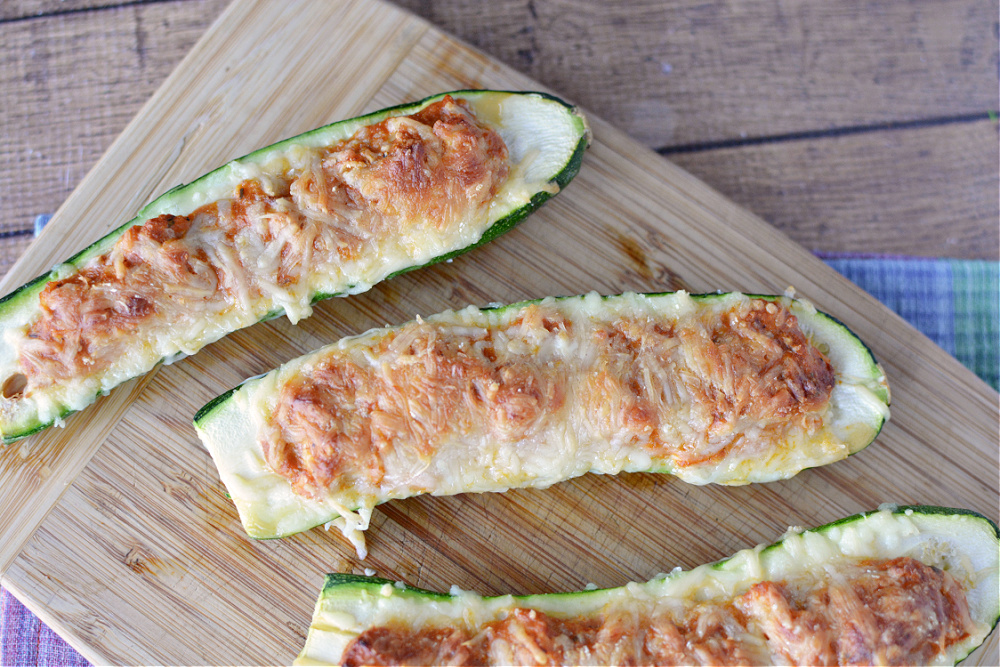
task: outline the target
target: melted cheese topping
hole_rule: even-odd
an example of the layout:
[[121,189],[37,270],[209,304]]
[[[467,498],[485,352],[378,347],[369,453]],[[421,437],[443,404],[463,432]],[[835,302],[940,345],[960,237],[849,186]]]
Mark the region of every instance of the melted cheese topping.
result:
[[[888,504],[876,512],[849,518],[808,531],[793,527],[776,543],[739,551],[730,558],[621,587],[542,595],[485,597],[453,587],[449,595],[430,594],[398,583],[329,579],[320,595],[304,646],[294,665],[342,664],[350,646],[370,629],[401,630],[416,637],[425,630],[453,629],[477,637],[486,627],[498,627],[518,609],[542,617],[550,629],[532,642],[542,650],[547,637],[575,650],[579,664],[614,664],[610,654],[619,649],[648,650],[679,634],[688,649],[721,639],[739,641],[748,660],[767,654],[766,664],[833,664],[852,659],[861,664],[914,664],[953,665],[985,641],[1000,615],[997,527],[983,516],[942,508],[900,508]],[[577,642],[559,630],[577,623],[584,641]],[[595,642],[594,625],[607,629],[608,642]],[[627,653],[619,653],[625,664],[651,664],[653,659],[626,661]],[[584,652],[588,646],[605,653]],[[614,630],[624,624],[627,635]]]
[[839,562],[835,567],[799,576],[791,582],[760,581],[735,597],[718,596],[704,600],[618,596],[594,614],[567,617],[519,605],[500,605],[482,616],[469,614],[446,625],[420,625],[410,617],[393,618],[365,629],[348,644],[338,662],[343,665],[509,665],[516,664],[579,665],[641,664],[676,665],[789,665],[927,664],[976,631],[962,587],[948,574],[910,558],[902,557],[889,560]]
[[[260,443],[241,454],[212,450],[251,535],[285,534],[296,521],[294,508],[309,505],[310,516],[341,515],[338,525],[363,552],[360,535],[375,504],[426,492],[441,495],[532,486],[541,488],[586,472],[665,471],[691,482],[737,484],[788,477],[803,469],[843,458],[873,435],[871,422],[861,444],[844,439],[835,404],[849,404],[850,384],[842,383],[827,357],[809,342],[787,300],[770,301],[733,294],[696,301],[683,292],[653,298],[631,295],[602,299],[596,295],[483,312],[473,308],[346,340],[289,364],[238,391],[233,403],[252,420],[249,433]],[[300,500],[277,503],[281,484]]]
[[[41,424],[53,420],[67,407],[78,410],[97,394],[151,368],[157,361],[191,353],[227,333],[283,311],[292,322],[310,315],[312,295],[362,291],[393,271],[417,265],[477,241],[491,222],[492,202],[507,181],[510,170],[507,148],[499,133],[477,121],[466,102],[447,96],[410,116],[394,117],[362,128],[346,141],[323,147],[290,146],[261,166],[243,165],[246,178],[222,198],[202,205],[185,215],[162,214],[127,230],[108,252],[47,285],[41,292],[37,317],[18,332],[5,331],[5,338],[17,351],[19,387],[4,387],[4,412],[14,412],[13,402],[24,400],[36,404]],[[505,193],[504,202],[518,193]]]
[[744,298],[721,308],[695,308],[677,315],[598,313],[589,317],[560,302],[534,304],[492,317],[488,313],[454,322],[417,321],[324,356],[279,387],[275,404],[266,421],[262,447],[271,469],[289,479],[298,493],[315,497],[359,494],[382,498],[483,486],[543,485],[586,471],[723,469],[713,480],[737,484],[746,480],[731,474],[738,461],[767,457],[821,431],[835,379],[830,363],[807,339],[784,304]]

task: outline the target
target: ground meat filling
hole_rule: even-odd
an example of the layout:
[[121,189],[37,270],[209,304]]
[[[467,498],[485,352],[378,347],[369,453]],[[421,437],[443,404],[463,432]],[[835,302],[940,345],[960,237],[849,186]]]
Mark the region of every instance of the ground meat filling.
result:
[[[821,414],[836,380],[828,359],[808,340],[787,308],[771,302],[755,299],[746,308],[702,319],[693,326],[675,327],[644,320],[622,320],[597,329],[598,344],[607,348],[588,384],[585,402],[597,409],[594,426],[610,439],[614,434],[631,433],[636,442],[650,437],[661,453],[669,453],[677,467],[717,463],[737,444],[768,443],[777,440],[792,422],[809,434],[822,425]],[[682,413],[682,424],[668,440],[659,435],[667,414]],[[703,434],[704,438],[685,437],[685,432]],[[622,400],[622,406],[607,400]]]
[[163,215],[126,231],[106,260],[62,280],[49,283],[40,295],[41,316],[30,328],[20,350],[20,360],[31,387],[43,387],[63,379],[105,369],[123,352],[120,341],[139,335],[144,325],[166,308],[165,296],[176,309],[191,300],[202,301],[217,293],[218,276],[203,250],[190,247],[183,241],[191,226],[189,218]]
[[336,355],[316,365],[307,376],[282,387],[273,419],[275,429],[261,441],[266,460],[274,471],[290,480],[297,493],[316,497],[361,485],[378,488],[388,467],[419,467],[439,452],[439,444],[452,438],[473,437],[487,431],[512,442],[525,438],[549,416],[558,412],[564,403],[566,378],[561,372],[540,373],[528,355],[497,355],[489,330],[454,335],[420,322],[380,341],[372,356],[393,361],[376,365],[360,363],[349,355]]
[[201,320],[242,308],[247,312],[245,327],[271,310],[285,308],[290,318],[308,307],[310,270],[336,273],[345,262],[362,267],[373,260],[364,253],[387,243],[405,246],[410,237],[452,229],[470,216],[482,216],[509,174],[508,152],[498,133],[478,123],[465,102],[448,96],[412,116],[392,118],[364,128],[337,146],[306,151],[305,165],[243,181],[230,197],[204,206],[186,216],[163,215],[127,230],[110,251],[73,275],[46,285],[40,296],[40,317],[31,324],[19,349],[20,364],[28,383],[27,392],[70,378],[98,374],[127,353],[172,332],[198,330]]
[[475,628],[410,628],[401,623],[367,629],[348,646],[340,660],[343,665],[729,665],[777,664],[812,665],[925,664],[973,631],[964,592],[950,575],[908,557],[859,563],[805,588],[772,581],[760,582],[732,601],[690,605],[681,611],[642,612],[620,604],[593,618],[559,619],[535,610],[515,608],[499,619]]
[[397,490],[397,480],[409,480],[435,457],[475,459],[478,446],[529,452],[561,441],[554,431],[569,426],[579,444],[580,456],[602,457],[601,450],[631,448],[649,453],[678,467],[712,465],[735,449],[740,456],[755,456],[763,447],[779,448],[791,427],[810,434],[821,426],[835,380],[829,360],[808,341],[787,307],[759,299],[744,301],[726,312],[711,312],[674,323],[634,317],[574,322],[555,305],[525,307],[514,321],[498,327],[411,323],[377,338],[363,350],[333,352],[304,374],[283,385],[260,443],[270,468],[290,481],[297,494],[319,498],[350,488]]
[[862,564],[847,574],[845,578],[813,591],[797,592],[774,582],[764,582],[755,586],[737,601],[737,607],[764,630],[773,652],[799,664],[822,665],[925,664],[948,647],[968,636],[973,628],[966,597],[960,585],[948,574],[908,557]]

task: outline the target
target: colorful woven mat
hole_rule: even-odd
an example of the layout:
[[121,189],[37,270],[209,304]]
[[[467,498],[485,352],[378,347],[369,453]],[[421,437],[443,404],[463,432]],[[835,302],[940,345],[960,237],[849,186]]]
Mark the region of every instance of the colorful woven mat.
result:
[[[863,288],[922,332],[996,389],[1000,388],[1000,283],[1000,262],[923,259],[895,257],[831,256],[820,256],[831,266]],[[5,590],[0,595],[0,666],[82,666],[90,664]]]
[[945,260],[896,257],[892,258],[838,255],[819,255],[825,262],[868,292],[923,333],[994,388],[1000,390],[1000,264],[994,261]]

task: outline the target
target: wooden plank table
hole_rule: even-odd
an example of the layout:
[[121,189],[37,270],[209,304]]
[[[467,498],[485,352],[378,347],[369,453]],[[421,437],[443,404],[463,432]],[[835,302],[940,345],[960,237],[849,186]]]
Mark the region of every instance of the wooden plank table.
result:
[[[814,4],[717,3],[636,4],[612,10],[571,3],[413,3],[412,9],[600,116],[594,164],[631,168],[607,142],[619,127],[750,208],[809,249],[997,258],[997,127],[994,119],[997,46],[989,2],[941,2],[914,9],[884,7],[865,14]],[[98,583],[105,577],[124,577],[184,617],[193,600],[246,586],[244,604],[269,591],[295,608],[310,605],[315,586],[285,571],[290,564],[312,572],[358,566],[332,536],[309,534],[286,545],[246,545],[200,449],[184,435],[185,410],[162,409],[175,392],[195,389],[193,401],[241,378],[249,367],[265,369],[301,346],[378,322],[463,303],[523,296],[524,285],[501,281],[477,264],[464,277],[447,267],[348,304],[338,303],[294,332],[285,324],[268,325],[270,350],[253,334],[242,334],[146,381],[121,388],[99,406],[101,416],[66,432],[93,445],[38,472],[28,487],[43,490],[37,509],[3,531],[24,546],[4,553],[5,581],[92,658],[119,661],[190,660],[203,637],[167,633],[154,610],[122,635],[121,593]],[[380,573],[439,588],[453,582],[487,592],[531,592],[650,576],[658,567],[689,566],[773,536],[787,523],[856,510],[849,486],[871,489],[883,466],[907,465],[883,451],[850,463],[850,475],[822,471],[780,487],[689,492],[651,476],[582,480],[547,492],[395,504],[381,511],[375,525],[385,549],[371,563]],[[4,34],[3,129],[0,233],[11,258],[24,248],[33,214],[54,209],[226,4],[202,0],[145,3],[24,1],[0,7],[0,33]],[[852,304],[851,324],[872,343],[904,387],[884,440],[901,451],[933,454],[933,441],[972,441],[972,452],[958,451],[943,481],[957,488],[945,494],[938,479],[916,471],[915,489],[935,489],[920,500],[968,505],[995,515],[996,463],[980,457],[996,442],[995,394],[897,320],[884,335],[885,315],[871,300],[855,294],[839,302],[845,281],[797,273],[796,286],[830,305]],[[631,211],[607,231],[636,267],[621,274],[595,266],[594,282],[553,269],[540,274],[541,285],[556,291],[587,289],[713,288],[721,278],[747,289],[784,287],[759,251],[723,272],[699,261],[717,258],[709,249],[683,255],[663,244],[662,228]],[[551,530],[554,508],[587,510],[608,556],[579,545],[560,563],[527,538],[543,524]],[[649,499],[677,503],[683,495],[689,510],[670,535],[645,536],[608,523],[607,496],[640,505]],[[708,213],[757,229],[758,222],[665,162],[656,170],[686,195],[671,199],[670,215],[682,222]],[[247,569],[242,573],[195,537],[180,544],[163,544],[157,527],[128,517],[168,516],[179,506],[192,506]],[[490,250],[489,261],[516,270],[537,263],[560,239],[559,220],[592,215],[563,204],[543,214],[548,230]],[[287,659],[273,649],[303,629],[279,624],[214,656],[229,661]],[[107,551],[107,572],[52,569],[51,550],[56,544],[75,560],[75,549]],[[944,402],[979,415],[969,424],[950,423],[922,413],[942,381],[956,392]],[[480,531],[489,520],[524,538],[516,548],[487,539],[452,545],[454,533]],[[423,83],[462,82],[471,76],[463,59],[433,52],[437,73]],[[766,237],[783,261],[805,262],[801,248],[770,232]],[[520,83],[516,74],[475,60],[481,80]],[[395,101],[419,84],[381,86],[373,99]],[[175,439],[163,451],[146,428],[157,419]],[[114,455],[137,447],[150,469],[139,469]],[[160,489],[162,494],[135,499],[127,485]],[[599,173],[582,174],[579,188],[599,188]],[[679,274],[650,272],[650,266],[679,266]],[[407,559],[389,557],[397,543],[410,551]],[[249,356],[248,365],[226,362],[235,352]],[[898,499],[915,495],[895,480]],[[49,245],[33,251],[38,258],[58,251]],[[81,531],[81,539],[66,538],[58,529]],[[49,235],[48,244],[79,242]],[[620,539],[628,556],[608,547]],[[573,533],[556,522],[560,540]],[[263,609],[291,619],[291,610]],[[637,186],[656,186],[633,173]],[[639,254],[628,238],[643,239]],[[49,448],[64,436],[45,436]],[[719,539],[706,537],[705,520]],[[222,570],[237,581],[212,577]],[[837,497],[827,511],[815,507]]]
[[[403,0],[400,5],[601,116],[788,234],[810,250],[995,259],[999,258],[997,123],[989,117],[998,108],[996,0],[934,0],[918,3],[780,3],[758,0],[603,3],[531,0]],[[55,210],[226,5],[227,0],[120,1],[116,0],[6,0],[0,8],[0,276],[30,243],[34,216]]]

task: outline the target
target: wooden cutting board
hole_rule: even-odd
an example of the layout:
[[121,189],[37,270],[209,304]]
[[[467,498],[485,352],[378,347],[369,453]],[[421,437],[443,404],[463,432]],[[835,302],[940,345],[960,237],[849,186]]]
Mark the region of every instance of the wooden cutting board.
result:
[[[590,117],[595,139],[575,182],[522,226],[487,246],[452,262],[396,278],[364,295],[322,303],[313,317],[292,328],[284,319],[241,331],[187,359],[123,386],[58,428],[0,452],[0,565],[3,584],[92,661],[101,663],[234,664],[288,663],[299,651],[325,571],[364,571],[444,591],[454,584],[486,594],[545,592],[647,579],[678,566],[690,567],[778,537],[789,525],[813,526],[887,502],[936,504],[973,509],[998,518],[998,394],[876,301],[769,226],[613,128],[615,120]],[[735,488],[695,487],[658,475],[587,476],[543,490],[391,502],[376,511],[368,536],[370,555],[362,564],[340,535],[318,530],[283,540],[255,542],[245,537],[210,459],[194,433],[190,418],[204,402],[247,377],[339,337],[452,307],[574,293],[666,290],[780,292],[790,286],[855,329],[883,363],[893,386],[893,418],[875,444],[848,460],[784,482]],[[469,87],[536,89],[538,85],[392,6],[368,0],[239,1],[221,16],[54,217],[32,249],[0,284],[2,294],[108,232],[158,194],[252,149],[329,122],[444,90]],[[996,632],[970,664],[998,664]]]

